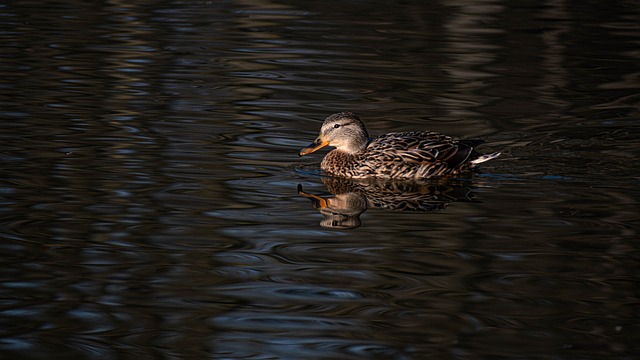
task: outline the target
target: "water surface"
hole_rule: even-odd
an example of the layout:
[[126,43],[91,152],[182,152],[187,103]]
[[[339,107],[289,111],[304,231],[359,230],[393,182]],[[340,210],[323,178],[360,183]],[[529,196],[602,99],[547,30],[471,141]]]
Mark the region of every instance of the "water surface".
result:
[[[217,1],[152,1],[91,3],[33,2],[28,0],[1,5],[0,41],[0,203],[0,357],[26,359],[428,359],[633,359],[640,350],[639,244],[638,239],[640,62],[638,48],[640,7],[637,1],[550,1],[540,2],[474,1],[405,2]],[[421,129],[438,130],[460,138],[484,138],[483,152],[501,151],[503,156],[484,165],[480,174],[443,185],[366,187],[332,183],[317,171],[322,154],[299,159],[296,152],[315,138],[323,118],[336,111],[357,111],[372,134]],[[332,199],[354,193],[359,206],[328,217],[298,192],[298,184],[308,193]],[[404,210],[385,195],[405,196]]]

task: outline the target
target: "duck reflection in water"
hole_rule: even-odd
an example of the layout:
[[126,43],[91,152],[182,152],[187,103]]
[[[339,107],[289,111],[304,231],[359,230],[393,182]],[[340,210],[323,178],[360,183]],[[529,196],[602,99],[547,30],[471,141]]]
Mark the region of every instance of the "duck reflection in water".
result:
[[449,203],[458,201],[465,202],[476,202],[469,187],[452,180],[444,182],[415,183],[384,181],[370,179],[365,181],[340,178],[327,177],[322,179],[332,196],[315,195],[304,191],[302,185],[298,184],[298,194],[311,200],[313,206],[319,210],[323,217],[320,225],[325,228],[348,229],[354,229],[361,226],[360,215],[370,208],[387,210],[417,212],[432,212],[444,210]]

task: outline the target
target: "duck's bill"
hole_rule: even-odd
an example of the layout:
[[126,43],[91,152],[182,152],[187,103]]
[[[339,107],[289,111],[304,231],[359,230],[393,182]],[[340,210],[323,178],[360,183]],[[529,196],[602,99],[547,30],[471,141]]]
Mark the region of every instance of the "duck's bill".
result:
[[304,148],[299,152],[299,156],[304,156],[312,153],[315,152],[320,149],[329,145],[329,142],[321,139],[317,139],[315,142]]

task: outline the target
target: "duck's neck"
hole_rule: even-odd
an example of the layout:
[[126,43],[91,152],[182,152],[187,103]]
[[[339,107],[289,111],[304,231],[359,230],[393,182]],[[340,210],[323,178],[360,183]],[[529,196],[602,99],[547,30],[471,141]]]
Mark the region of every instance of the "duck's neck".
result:
[[349,155],[356,155],[364,152],[369,143],[368,137],[364,136],[365,137],[351,139],[346,143],[341,146],[337,147],[336,151]]

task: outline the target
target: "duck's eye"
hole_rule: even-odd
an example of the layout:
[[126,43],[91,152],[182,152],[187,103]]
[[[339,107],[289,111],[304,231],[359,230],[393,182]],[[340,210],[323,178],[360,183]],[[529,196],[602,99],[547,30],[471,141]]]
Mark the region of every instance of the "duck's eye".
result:
[[337,129],[338,128],[342,125],[339,124],[335,124],[334,127],[335,128]]

